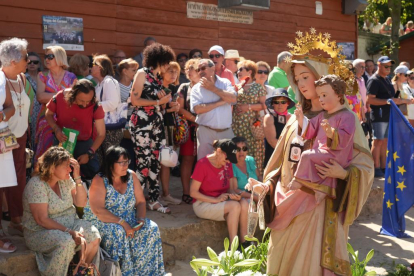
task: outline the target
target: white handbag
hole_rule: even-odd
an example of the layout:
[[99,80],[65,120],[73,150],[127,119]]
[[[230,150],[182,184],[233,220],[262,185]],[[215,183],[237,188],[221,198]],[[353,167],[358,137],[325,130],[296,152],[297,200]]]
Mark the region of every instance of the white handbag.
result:
[[160,149],[159,160],[161,164],[167,167],[175,167],[177,164],[178,160],[178,156],[176,152],[174,151],[172,147],[164,146],[163,145]]

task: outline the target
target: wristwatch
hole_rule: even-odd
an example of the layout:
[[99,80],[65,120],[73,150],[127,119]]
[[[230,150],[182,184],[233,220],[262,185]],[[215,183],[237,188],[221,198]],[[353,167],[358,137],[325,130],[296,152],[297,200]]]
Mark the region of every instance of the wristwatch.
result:
[[91,147],[90,150],[89,148],[87,152],[88,156],[89,160],[90,160],[94,157],[95,153]]

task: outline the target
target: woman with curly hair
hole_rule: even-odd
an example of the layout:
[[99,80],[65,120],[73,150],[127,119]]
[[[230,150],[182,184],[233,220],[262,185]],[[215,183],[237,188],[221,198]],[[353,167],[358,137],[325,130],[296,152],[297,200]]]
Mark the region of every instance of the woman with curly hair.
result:
[[[88,79],[81,79],[71,89],[67,89],[59,92],[49,101],[45,115],[47,121],[55,134],[54,146],[67,140],[69,138],[61,131],[65,127],[79,131],[79,133],[73,155],[79,163],[82,174],[86,179],[92,179],[99,170],[99,162],[94,153],[98,150],[105,138],[104,112],[102,106],[97,104],[94,86]],[[94,141],[92,136],[94,124],[97,133]]]
[[131,102],[134,107],[129,123],[132,140],[134,144],[134,150],[136,155],[137,171],[138,178],[143,188],[149,185],[149,201],[148,206],[150,210],[155,210],[162,213],[166,213],[170,210],[162,206],[158,201],[160,193],[158,178],[160,170],[160,163],[158,159],[161,146],[165,144],[165,138],[163,118],[160,106],[168,103],[171,99],[171,94],[163,90],[163,82],[160,74],[166,72],[170,62],[175,60],[175,55],[173,51],[170,47],[155,42],[144,50],[144,67],[138,71],[135,76],[131,93]]

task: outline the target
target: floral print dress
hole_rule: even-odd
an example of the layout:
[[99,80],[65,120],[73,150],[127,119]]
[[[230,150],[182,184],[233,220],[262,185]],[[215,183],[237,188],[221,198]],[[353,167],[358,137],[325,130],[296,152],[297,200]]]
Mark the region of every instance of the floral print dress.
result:
[[[160,194],[160,190],[158,176],[161,166],[158,158],[161,146],[166,144],[165,137],[163,116],[159,106],[135,106],[130,119],[129,124],[132,142],[134,143],[134,149],[136,156],[137,175],[141,184],[143,189],[149,185],[148,194],[151,202],[157,201]],[[163,89],[161,77],[155,78],[152,68],[143,67],[146,77],[141,96],[141,98],[151,100],[158,100],[157,93]]]
[[[134,238],[128,238],[122,226],[116,223],[105,223],[99,220],[93,213],[88,203],[84,210],[84,219],[91,221],[99,230],[102,236],[102,246],[110,255],[114,259],[120,262],[122,274],[124,276],[132,276],[139,275],[144,276],[149,275],[154,276],[165,275],[164,270],[162,244],[159,230],[157,224],[149,219],[145,219],[145,224],[140,230],[135,232]],[[106,209],[115,215],[123,219],[132,227],[137,225],[135,203],[136,205],[133,182],[132,171],[129,170],[129,176],[126,193],[122,194],[115,190],[106,177],[103,177],[106,190],[105,203]]]
[[61,198],[51,189],[50,185],[36,176],[31,179],[24,190],[23,199],[23,220],[25,242],[29,249],[35,251],[38,268],[41,274],[47,276],[66,275],[67,273],[69,264],[75,253],[76,245],[69,233],[58,230],[48,230],[37,224],[30,209],[30,204],[44,203],[48,204],[48,214],[49,218],[72,230],[78,231],[82,231],[85,238],[88,243],[100,238],[98,229],[89,222],[78,218],[73,203],[73,198],[71,192],[75,188],[75,184],[72,179],[59,181],[58,183],[60,190]]
[[[37,162],[38,158],[49,148],[53,145],[53,139],[54,135],[51,128],[47,122],[45,116],[46,109],[46,105],[42,104],[38,115],[35,141],[35,145],[36,151],[34,160]],[[45,92],[55,94],[60,91],[67,88],[71,87],[74,82],[77,78],[74,74],[66,70],[65,73],[60,83],[56,84],[53,79],[52,74],[40,72],[39,75],[40,80],[45,84]]]
[[[259,140],[255,139],[251,131],[251,127],[252,123],[256,120],[258,112],[254,111],[248,111],[239,115],[237,114],[236,109],[233,109],[233,122],[232,126],[235,136],[244,137],[247,141],[247,146],[249,149],[249,155],[253,156],[256,161],[256,165],[260,172],[263,173],[264,151],[265,151],[264,144],[264,140]],[[245,85],[244,88],[239,89],[237,99],[237,104],[255,104],[259,103],[259,98],[266,95],[266,91],[260,84],[256,83],[252,83],[251,85]]]

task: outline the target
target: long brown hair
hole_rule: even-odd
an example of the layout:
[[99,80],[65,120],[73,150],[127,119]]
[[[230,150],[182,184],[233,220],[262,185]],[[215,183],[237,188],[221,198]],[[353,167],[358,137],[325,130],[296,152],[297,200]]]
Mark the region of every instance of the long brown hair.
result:
[[[306,99],[303,95],[300,103],[302,107],[303,113],[305,113],[311,110],[312,106],[311,101],[310,99]],[[292,63],[291,70],[292,72],[293,80],[297,87],[297,82],[294,76],[294,68],[296,64],[297,63]],[[304,64],[298,64],[306,67],[308,67]],[[300,91],[299,93],[301,93]],[[316,80],[316,77],[315,78]],[[299,88],[298,89],[299,91]]]

